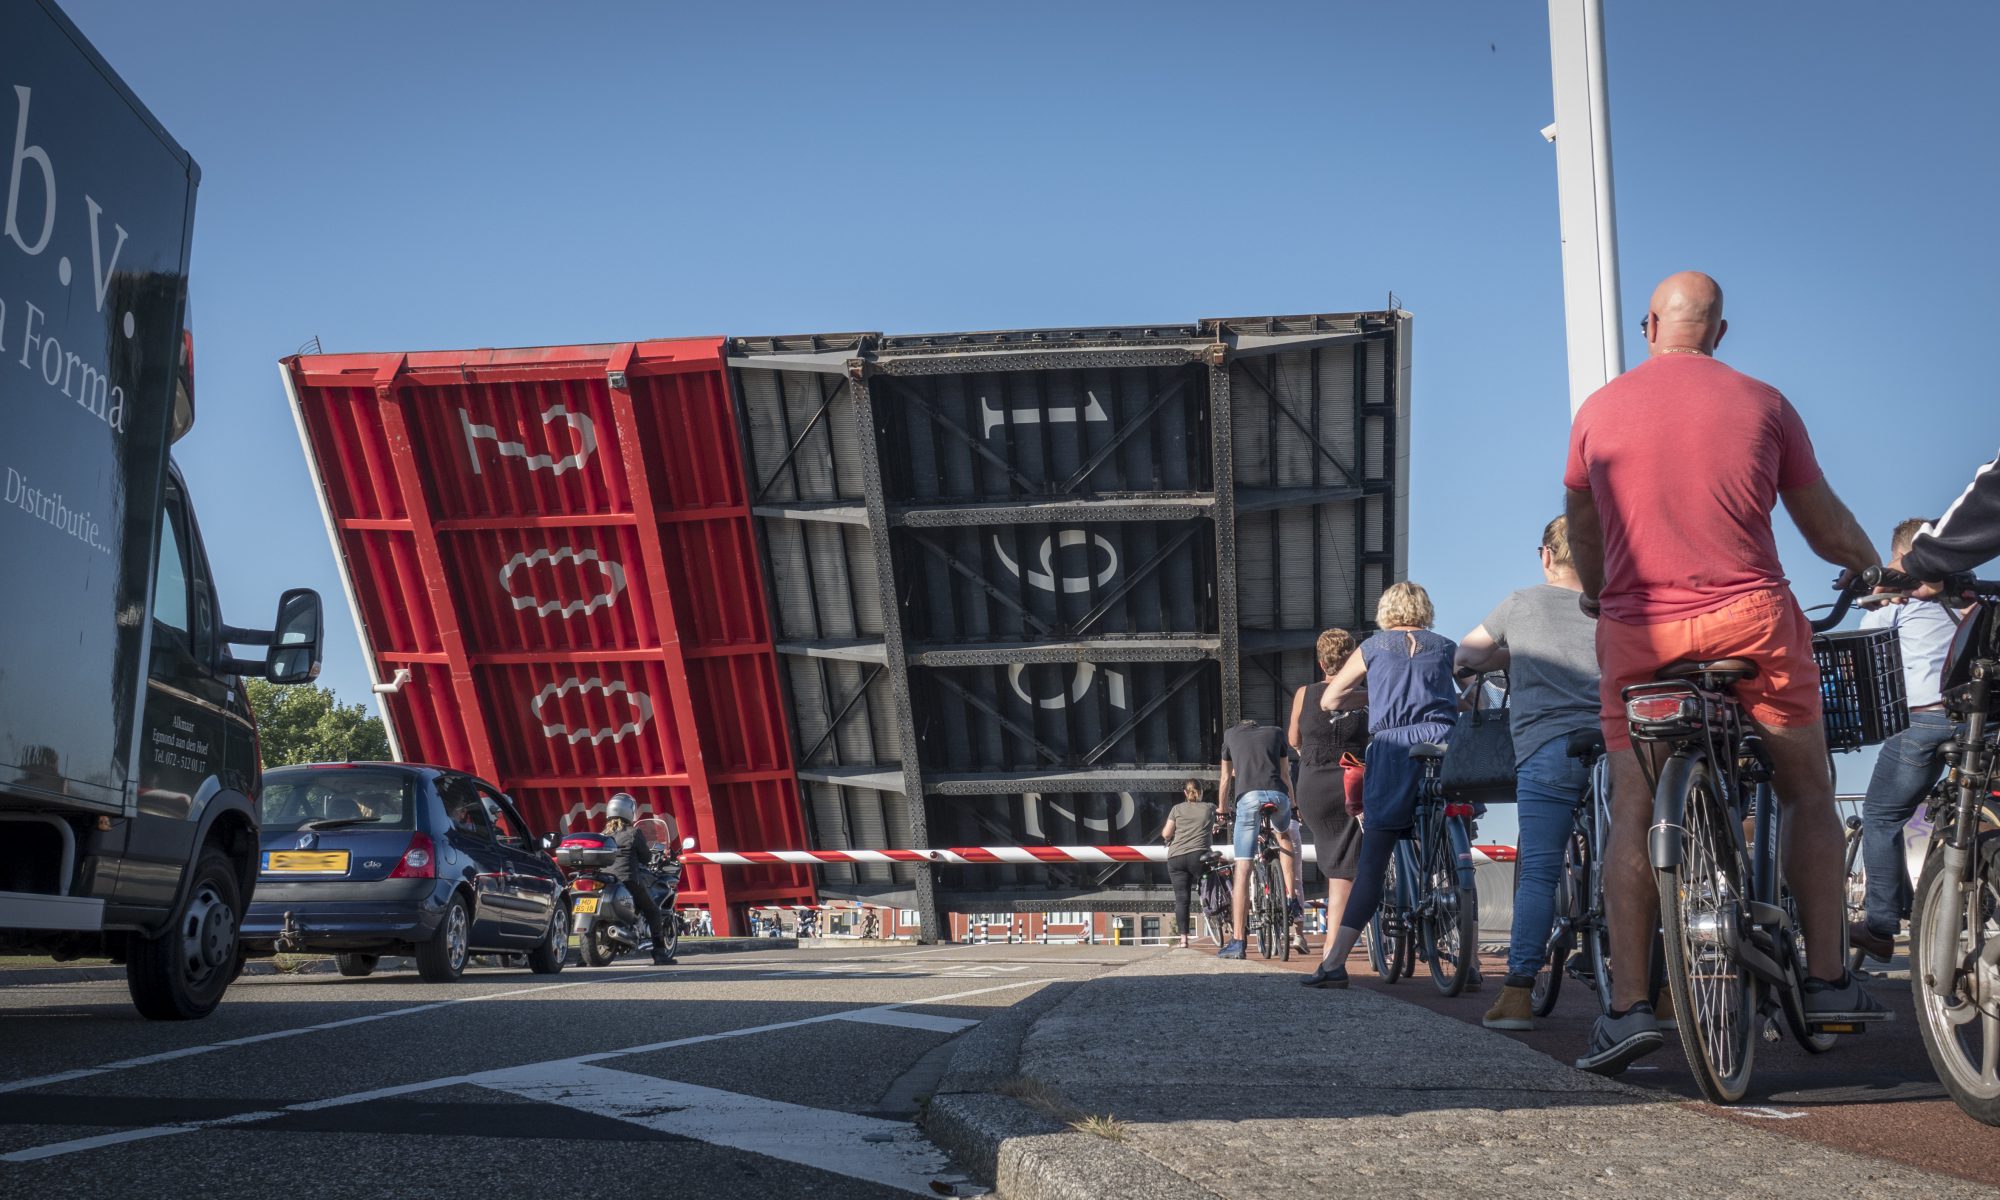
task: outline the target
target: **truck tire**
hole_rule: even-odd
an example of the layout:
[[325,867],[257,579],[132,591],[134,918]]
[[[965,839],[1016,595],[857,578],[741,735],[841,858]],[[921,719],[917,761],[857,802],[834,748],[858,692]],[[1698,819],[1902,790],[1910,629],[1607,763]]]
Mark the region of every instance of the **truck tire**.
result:
[[334,955],[339,975],[356,978],[369,976],[376,968],[379,961],[379,955],[360,953],[342,953]]
[[219,848],[204,847],[196,862],[186,895],[169,926],[154,938],[128,938],[127,987],[141,1016],[156,1020],[190,1020],[207,1016],[217,1006],[237,970],[242,909],[236,868]]
[[420,975],[425,981],[435,983],[452,983],[460,978],[469,959],[470,911],[463,896],[453,895],[437,930],[431,939],[416,946],[415,958]]

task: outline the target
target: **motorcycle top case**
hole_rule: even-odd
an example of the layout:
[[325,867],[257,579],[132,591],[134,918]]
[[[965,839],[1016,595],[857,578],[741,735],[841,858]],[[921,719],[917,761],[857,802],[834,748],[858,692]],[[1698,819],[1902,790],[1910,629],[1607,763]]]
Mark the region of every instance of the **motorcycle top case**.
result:
[[618,853],[616,846],[609,838],[598,835],[568,835],[560,842],[555,853],[559,866],[568,871],[608,868],[615,863]]

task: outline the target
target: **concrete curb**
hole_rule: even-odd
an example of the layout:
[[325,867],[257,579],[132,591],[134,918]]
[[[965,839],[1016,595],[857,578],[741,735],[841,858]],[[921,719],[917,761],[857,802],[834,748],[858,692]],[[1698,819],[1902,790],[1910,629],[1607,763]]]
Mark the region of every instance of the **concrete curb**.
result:
[[[123,981],[126,975],[125,968],[119,965],[48,966],[0,968],[0,987],[44,985],[71,985],[83,983]],[[682,942],[675,957],[800,949],[796,939],[766,938],[733,938],[696,942]],[[312,957],[282,972],[270,959],[252,960],[245,965],[243,976],[311,975],[334,974],[337,968],[331,957]],[[384,959],[377,970],[391,970],[411,967],[413,959],[392,956]]]
[[1012,1200],[1103,1200],[1108,1196],[1143,1196],[1165,1200],[1214,1200],[1214,1195],[1140,1152],[1072,1128],[1068,1121],[1045,1109],[996,1091],[1016,1078],[1021,1046],[1037,1021],[1089,981],[1055,983],[965,1033],[921,1120],[926,1135],[969,1171],[993,1184],[997,1193]]

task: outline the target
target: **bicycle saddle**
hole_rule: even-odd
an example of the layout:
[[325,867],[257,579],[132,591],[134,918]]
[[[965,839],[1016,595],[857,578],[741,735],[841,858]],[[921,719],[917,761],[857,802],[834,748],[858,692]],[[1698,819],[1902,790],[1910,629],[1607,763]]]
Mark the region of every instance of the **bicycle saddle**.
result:
[[1568,757],[1580,759],[1600,756],[1604,753],[1605,745],[1601,729],[1576,730],[1567,736],[1566,753]]
[[1431,742],[1413,744],[1408,755],[1413,759],[1441,759],[1446,753],[1447,747],[1442,744]]
[[1709,676],[1721,682],[1731,684],[1754,678],[1758,675],[1758,668],[1754,662],[1740,658],[1726,658],[1706,661],[1685,660],[1672,663],[1658,671],[1656,679],[1687,679],[1703,676]]
[[1274,802],[1266,801],[1261,804],[1260,811],[1267,814],[1277,811],[1278,805]]

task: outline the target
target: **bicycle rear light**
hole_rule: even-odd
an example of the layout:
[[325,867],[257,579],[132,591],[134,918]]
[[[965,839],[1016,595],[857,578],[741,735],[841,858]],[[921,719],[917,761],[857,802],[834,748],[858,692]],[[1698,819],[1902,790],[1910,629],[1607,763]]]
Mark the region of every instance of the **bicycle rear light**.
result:
[[1659,725],[1673,723],[1693,722],[1698,716],[1698,703],[1694,698],[1678,694],[1633,697],[1626,702],[1627,720],[1636,725]]

